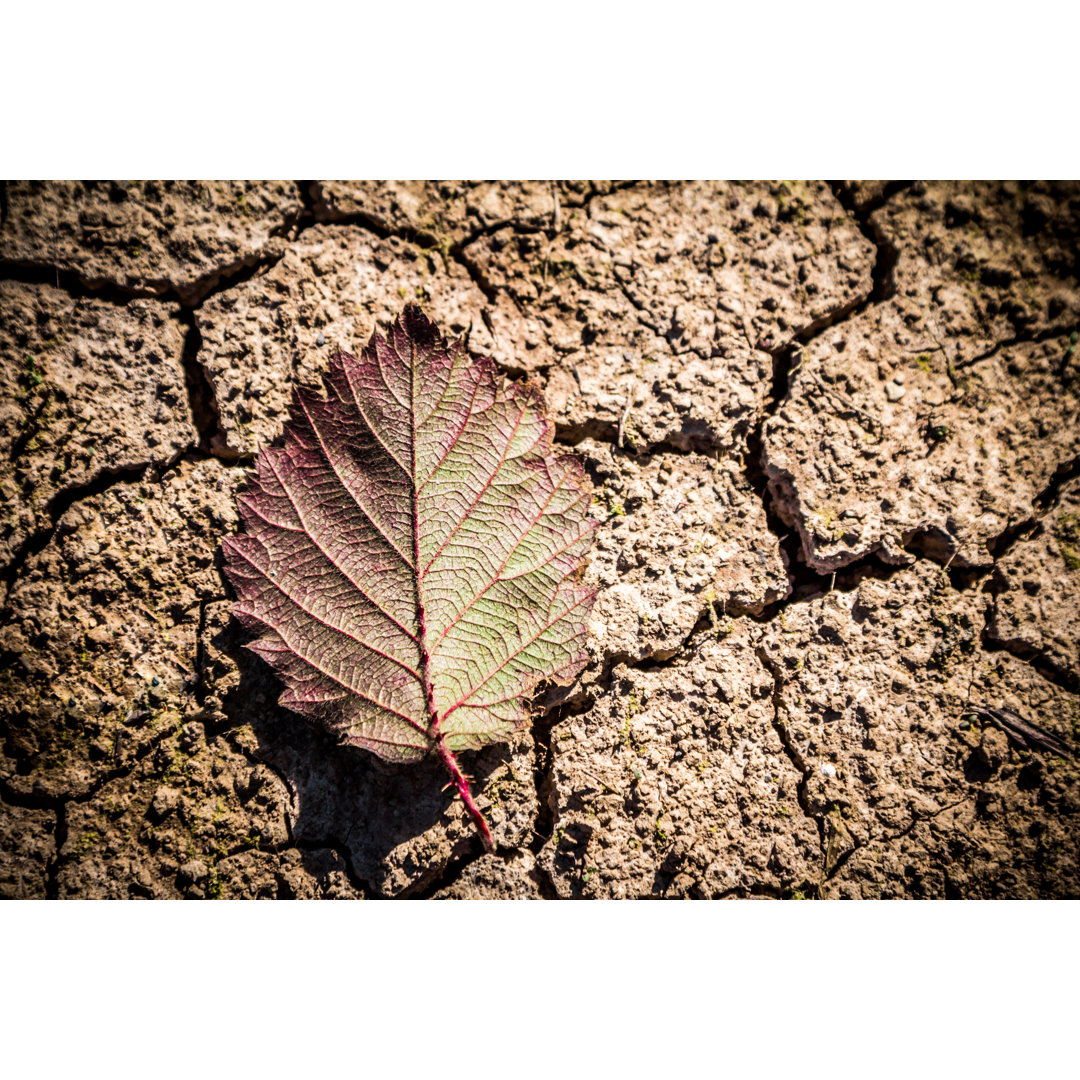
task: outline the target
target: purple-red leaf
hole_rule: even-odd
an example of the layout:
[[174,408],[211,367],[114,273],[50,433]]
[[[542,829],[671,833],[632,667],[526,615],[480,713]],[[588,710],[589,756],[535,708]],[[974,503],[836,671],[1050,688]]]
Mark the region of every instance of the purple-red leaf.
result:
[[491,837],[453,754],[509,739],[526,724],[528,699],[540,681],[570,682],[585,664],[586,621],[595,594],[577,583],[595,524],[587,515],[591,489],[577,459],[552,453],[553,428],[536,389],[516,384],[501,390],[493,362],[470,357],[461,340],[450,345],[420,310],[410,305],[384,338],[376,333],[359,358],[337,353],[326,378],[326,398],[306,389],[295,391],[283,446],[260,453],[254,480],[239,504],[247,533],[225,540],[225,569],[239,596],[233,612],[258,637],[248,646],[274,667],[286,685],[279,701],[352,743],[393,761],[414,761],[432,752],[444,762],[489,848]]

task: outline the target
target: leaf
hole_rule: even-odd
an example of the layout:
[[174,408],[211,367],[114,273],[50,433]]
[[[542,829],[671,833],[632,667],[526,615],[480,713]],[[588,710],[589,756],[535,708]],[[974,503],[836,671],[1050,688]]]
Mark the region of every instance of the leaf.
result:
[[586,663],[586,622],[595,593],[576,584],[597,523],[587,517],[591,490],[579,460],[552,452],[553,427],[536,388],[515,383],[502,390],[492,361],[471,358],[461,340],[450,345],[418,308],[409,305],[385,338],[375,333],[359,358],[341,352],[332,357],[323,397],[308,389],[295,390],[282,446],[261,452],[254,480],[239,502],[246,533],[224,541],[225,569],[239,596],[233,611],[244,626],[260,636],[248,646],[276,669],[285,686],[279,701],[351,743],[391,761],[410,762],[433,753],[443,762],[490,850],[492,839],[454,756],[457,751],[509,740],[527,723],[527,702],[541,680],[569,683]]

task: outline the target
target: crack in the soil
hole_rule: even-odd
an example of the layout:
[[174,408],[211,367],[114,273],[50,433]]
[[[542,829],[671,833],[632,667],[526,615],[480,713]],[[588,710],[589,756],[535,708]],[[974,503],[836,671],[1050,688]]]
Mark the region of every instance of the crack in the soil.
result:
[[[243,283],[277,263],[284,256],[284,251],[267,253],[260,250],[243,254],[209,271],[194,281],[180,286],[168,278],[155,279],[143,287],[126,285],[109,278],[93,278],[75,270],[66,270],[44,260],[0,260],[0,280],[11,280],[26,284],[50,285],[63,290],[74,300],[89,299],[124,307],[134,299],[147,299],[165,303],[176,303],[183,309],[197,309],[210,297]],[[300,215],[285,214],[280,225],[275,226],[268,231],[272,237],[280,237],[292,230]]]
[[197,434],[197,441],[191,451],[207,457],[214,457],[227,463],[250,462],[254,455],[240,452],[230,446],[222,422],[222,416],[215,386],[210,374],[198,357],[204,341],[195,316],[195,309],[183,309],[180,322],[187,327],[181,357],[188,395],[189,409]]
[[136,746],[133,756],[121,766],[116,766],[99,775],[85,791],[66,796],[59,800],[59,805],[81,804],[89,802],[99,794],[110,782],[128,778],[143,761],[160,746],[170,738],[176,737],[177,733],[175,727],[167,727],[151,735],[147,741]]
[[898,250],[871,215],[895,196],[912,185],[915,181],[890,181],[879,195],[860,206],[856,205],[853,193],[840,182],[832,180],[829,184],[834,196],[855,223],[864,237],[874,246],[876,253],[875,262],[872,272],[873,289],[866,305],[879,303],[892,297],[896,290],[894,274],[899,255]]
[[558,709],[546,714],[539,711],[532,724],[534,789],[537,802],[537,812],[533,827],[533,838],[527,846],[534,856],[538,855],[543,847],[554,835],[557,816],[557,798],[554,773],[554,753],[551,735],[554,726],[564,718],[564,709]]
[[58,811],[66,800],[58,796],[49,796],[36,791],[21,792],[9,786],[9,782],[7,778],[0,777],[0,802],[22,809]]
[[354,866],[347,846],[333,837],[315,840],[301,840],[291,841],[282,851],[292,848],[303,851],[333,850],[341,860],[344,866],[351,885],[357,890],[363,899],[382,899],[382,895],[368,882],[359,875]]
[[996,636],[990,629],[988,616],[985,616],[980,643],[986,653],[1004,652],[1025,663],[1044,679],[1060,689],[1072,695],[1080,695],[1080,678],[1066,668],[1061,666],[1046,652],[1021,640]]
[[177,302],[176,296],[139,288],[124,286],[106,279],[94,279],[98,284],[92,284],[74,271],[64,270],[47,263],[25,263],[6,260],[0,262],[0,280],[11,281],[27,285],[46,285],[60,290],[74,301],[93,300],[125,308],[131,301],[141,299],[162,302]]
[[79,805],[91,801],[111,782],[130,776],[144,759],[167,739],[176,735],[175,729],[170,727],[156,733],[146,742],[137,747],[134,756],[122,766],[111,769],[97,777],[87,789],[76,794],[56,795],[47,795],[34,791],[20,792],[10,786],[8,779],[0,777],[0,801],[10,805],[29,809],[52,810],[57,816],[54,856],[47,866],[46,899],[56,899],[58,895],[57,881],[59,872],[74,856],[62,854],[62,848],[67,838],[67,807],[72,804]]
[[0,280],[9,280],[32,285],[48,285],[62,290],[73,300],[93,300],[125,308],[133,300],[150,300],[162,303],[175,303],[183,309],[197,309],[210,297],[251,279],[261,271],[277,263],[283,255],[257,252],[239,258],[211,272],[191,285],[180,289],[171,281],[162,278],[157,288],[128,286],[106,278],[89,278],[75,271],[66,270],[49,263],[5,261],[0,262]]
[[207,659],[205,641],[207,606],[217,598],[202,597],[199,601],[199,614],[195,640],[196,646],[194,665],[194,684],[192,692],[201,712],[205,703],[206,691],[205,671]]
[[[446,861],[439,865],[431,867],[416,880],[400,892],[395,898],[423,900],[432,898],[435,894],[457,882],[468,867],[479,859],[488,856],[478,835],[474,833],[454,844]],[[518,854],[517,849],[506,849],[498,846],[491,857],[495,857]]]
[[1024,344],[1037,344],[1056,338],[1068,337],[1073,328],[1072,324],[1047,327],[1033,332],[1020,332],[1012,337],[995,342],[982,352],[971,357],[957,360],[952,364],[953,370],[963,370],[981,361],[992,357],[1002,350]]
[[817,815],[812,812],[807,788],[813,771],[795,745],[780,714],[783,703],[784,676],[780,666],[770,658],[766,649],[760,645],[755,648],[755,654],[764,670],[769,674],[773,681],[771,700],[773,708],[772,725],[791,764],[802,775],[797,787],[797,799],[803,815],[815,824],[819,835],[822,870],[824,874],[827,849],[824,820],[821,815]]
[[5,605],[13,586],[26,562],[45,548],[56,534],[61,519],[74,503],[103,493],[116,484],[140,482],[150,469],[166,470],[181,454],[176,454],[160,462],[150,461],[127,466],[101,469],[87,481],[60,489],[47,502],[44,509],[46,514],[51,520],[49,524],[35,530],[22,541],[1,573],[5,586]]
[[826,875],[824,881],[831,881],[839,871],[856,853],[876,844],[887,844],[906,837],[921,823],[933,820],[945,813],[971,800],[974,796],[969,794],[954,802],[929,814],[922,814],[915,808],[911,807],[912,821],[901,830],[891,834],[887,833],[859,842],[838,856],[832,868]]
[[67,839],[68,830],[65,804],[60,804],[55,808],[56,826],[54,837],[55,848],[53,857],[46,866],[46,877],[45,898],[53,900],[59,899],[59,871],[64,860],[60,852]]
[[1058,465],[1044,489],[1033,500],[1036,507],[1041,511],[1040,518],[1057,504],[1064,486],[1080,475],[1080,455],[1076,455]]

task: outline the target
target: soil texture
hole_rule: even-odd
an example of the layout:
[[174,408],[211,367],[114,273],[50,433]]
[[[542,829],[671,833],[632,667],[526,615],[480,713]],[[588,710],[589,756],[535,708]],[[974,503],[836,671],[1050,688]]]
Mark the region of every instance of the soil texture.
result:
[[[1080,226],[1080,185],[1057,183],[287,182],[263,183],[6,183],[0,234],[0,897],[200,898],[1027,898],[1080,897]],[[444,331],[543,389],[561,443],[587,467],[601,524],[585,576],[599,590],[590,625],[590,664],[573,686],[543,695],[521,740],[464,757],[497,847],[488,855],[435,762],[395,767],[335,742],[277,704],[279,686],[232,619],[219,544],[237,528],[236,500],[255,454],[279,437],[293,387],[317,384],[334,348],[357,351],[408,302],[419,302]],[[1070,756],[1028,743],[984,710],[1005,710],[1059,738]]]

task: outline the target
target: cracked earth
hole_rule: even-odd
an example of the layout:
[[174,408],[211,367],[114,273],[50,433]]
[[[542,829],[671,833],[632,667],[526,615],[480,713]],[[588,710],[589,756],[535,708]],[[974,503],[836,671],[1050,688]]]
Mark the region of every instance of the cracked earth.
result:
[[[1080,370],[1080,187],[1066,184],[926,183],[6,183],[0,201],[0,897],[776,897],[1078,897],[1080,781],[1075,760],[1028,744],[970,709],[1007,709],[1080,751]],[[237,526],[235,499],[255,453],[278,437],[293,386],[317,383],[335,347],[356,351],[411,300],[511,377],[542,384],[560,440],[583,459],[603,522],[586,573],[599,592],[590,627],[590,664],[575,685],[543,696],[522,739],[465,757],[498,848],[488,856],[434,763],[394,767],[335,742],[276,704],[278,686],[231,619],[218,546]]]

